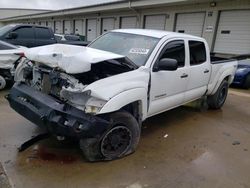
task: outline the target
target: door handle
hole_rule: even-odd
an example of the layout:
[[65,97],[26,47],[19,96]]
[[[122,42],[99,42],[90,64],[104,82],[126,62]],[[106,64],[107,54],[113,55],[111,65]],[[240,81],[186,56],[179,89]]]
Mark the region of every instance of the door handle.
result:
[[184,73],[185,74],[181,75],[181,78],[185,78],[188,77],[188,74]]
[[207,69],[203,72],[205,73],[209,73],[209,70]]

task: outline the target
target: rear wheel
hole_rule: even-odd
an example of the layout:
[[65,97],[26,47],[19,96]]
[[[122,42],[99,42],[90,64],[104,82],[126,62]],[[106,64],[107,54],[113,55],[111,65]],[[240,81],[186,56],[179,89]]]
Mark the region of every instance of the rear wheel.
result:
[[5,81],[4,77],[0,76],[0,90],[4,89],[6,85],[6,79]]
[[245,79],[243,84],[243,88],[248,89],[250,88],[250,74],[248,74]]
[[228,86],[229,88],[228,82],[227,80],[223,80],[221,84],[218,89],[214,95],[208,96],[207,101],[208,102],[208,106],[212,109],[220,109],[223,105],[224,104],[227,97],[228,91]]
[[140,136],[140,127],[138,123],[134,117],[130,113],[124,112],[117,112],[112,114],[110,120],[111,125],[111,129],[106,132],[99,140],[91,138],[85,139],[80,140],[80,147],[85,157],[88,161],[111,160],[117,159],[127,155],[135,151],[136,147],[138,144]]

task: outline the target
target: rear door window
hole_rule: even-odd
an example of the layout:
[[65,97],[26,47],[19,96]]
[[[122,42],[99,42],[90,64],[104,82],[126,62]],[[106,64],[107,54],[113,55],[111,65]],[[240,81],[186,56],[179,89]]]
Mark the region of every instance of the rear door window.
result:
[[36,39],[41,39],[48,40],[52,39],[52,37],[49,29],[48,28],[36,27],[35,26],[35,31]]
[[17,33],[17,39],[34,39],[34,33],[32,27],[26,26],[28,27],[22,27],[15,30],[13,31]]
[[189,41],[190,60],[190,64],[191,66],[194,65],[202,64],[202,63],[206,62],[207,57],[206,56],[206,50],[204,42],[196,41]]

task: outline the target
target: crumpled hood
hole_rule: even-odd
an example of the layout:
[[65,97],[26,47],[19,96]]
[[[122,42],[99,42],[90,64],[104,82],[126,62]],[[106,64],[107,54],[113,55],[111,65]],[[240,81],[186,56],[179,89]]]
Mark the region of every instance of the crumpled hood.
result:
[[91,64],[98,63],[107,60],[116,59],[124,57],[124,56],[105,51],[95,49],[87,47],[78,46],[61,44],[54,44],[52,45],[48,45],[40,47],[31,48],[25,52],[25,56],[29,59],[46,65],[53,68],[57,67],[65,71],[66,73],[73,74],[81,73],[90,71],[91,67]]
[[10,69],[14,67],[14,64],[20,57],[21,56],[17,54],[23,53],[29,48],[24,47],[20,47],[16,49],[4,50],[0,50],[0,68],[3,69]]

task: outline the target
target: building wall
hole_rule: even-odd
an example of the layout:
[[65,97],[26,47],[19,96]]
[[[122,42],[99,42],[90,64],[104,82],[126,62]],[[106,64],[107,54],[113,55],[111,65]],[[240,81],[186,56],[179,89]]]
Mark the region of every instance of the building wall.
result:
[[[121,27],[121,18],[127,16],[137,16],[137,21],[136,26],[139,28],[144,28],[145,21],[145,17],[149,15],[157,15],[162,14],[166,15],[165,30],[171,31],[175,31],[177,15],[183,13],[188,13],[205,12],[205,18],[201,36],[206,39],[211,49],[213,49],[215,40],[220,12],[224,10],[250,10],[250,0],[222,0],[217,2],[215,6],[213,6],[209,3],[212,1],[206,2],[202,1],[202,3],[196,3],[200,1],[190,2],[185,4],[177,5],[165,5],[158,8],[156,4],[152,7],[139,8],[135,9],[131,8],[128,8],[124,10],[117,10],[101,12],[90,14],[91,13],[86,14],[68,15],[64,15],[53,17],[45,17],[44,14],[42,18],[17,20],[21,23],[38,23],[42,21],[55,21],[59,20],[63,22],[65,20],[72,20],[73,26],[74,27],[74,20],[83,20],[84,27],[85,31],[81,34],[86,35],[87,28],[88,28],[86,24],[88,19],[94,18],[97,19],[97,35],[100,35],[102,30],[101,25],[102,27],[101,20],[104,18],[114,18],[115,22],[114,24],[116,29]],[[4,24],[11,23],[12,22],[7,22]],[[68,14],[65,11],[64,14]],[[72,29],[74,32],[74,28]]]
[[[24,9],[14,9],[4,8],[0,8],[0,19],[4,19],[5,18],[19,16],[38,13],[44,12],[46,12],[49,10],[40,10]],[[0,27],[4,25],[6,24],[2,22],[0,22],[0,23]]]

